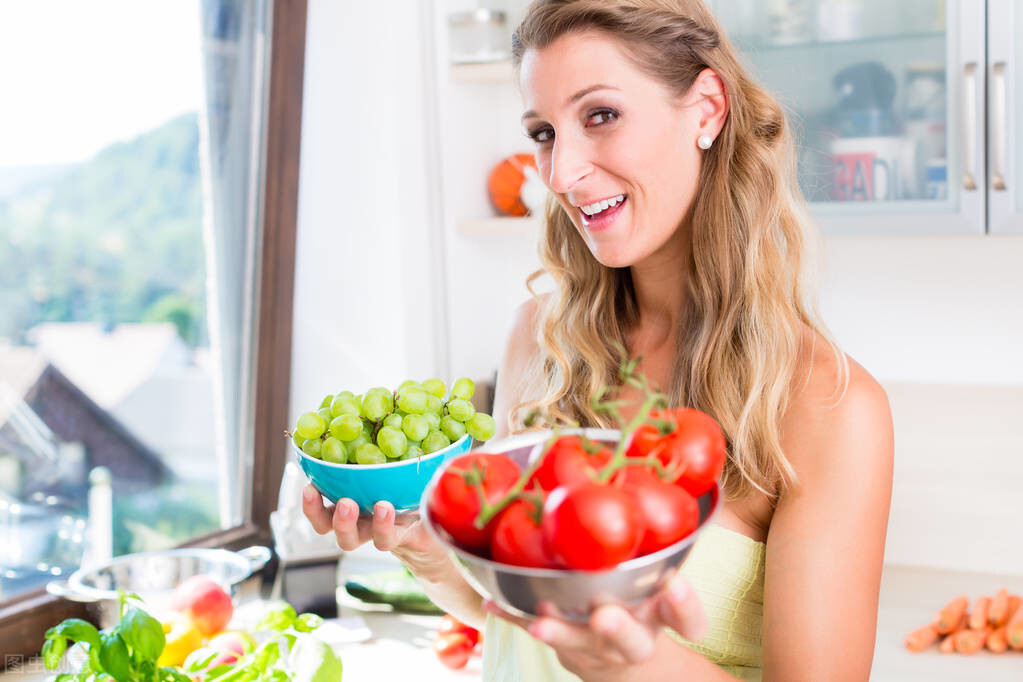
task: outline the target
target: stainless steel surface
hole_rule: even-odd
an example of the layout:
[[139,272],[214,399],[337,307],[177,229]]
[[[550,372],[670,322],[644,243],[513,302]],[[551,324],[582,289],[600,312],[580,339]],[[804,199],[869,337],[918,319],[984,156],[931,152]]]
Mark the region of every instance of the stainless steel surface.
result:
[[994,190],[1003,191],[1007,189],[1006,181],[1007,137],[1007,125],[1006,62],[996,62],[992,68],[993,85],[991,118],[992,124],[992,154],[991,183]]
[[[621,603],[634,607],[653,594],[681,565],[702,529],[714,518],[719,506],[719,491],[717,487],[699,498],[700,524],[693,533],[676,543],[657,552],[624,562],[612,569],[594,572],[571,570],[539,569],[511,566],[477,556],[456,546],[448,534],[432,520],[426,502],[447,465],[438,470],[425,489],[420,511],[424,525],[439,542],[450,550],[465,578],[477,592],[511,612],[524,617],[535,616],[539,602],[548,601],[556,605],[565,617],[572,620],[585,620],[593,608],[604,603]],[[548,430],[521,434],[485,444],[485,452],[506,454],[524,468],[539,454],[539,446],[553,435]],[[584,433],[589,439],[616,444],[620,433],[616,430],[598,429],[565,429],[561,434]]]
[[205,574],[234,595],[257,594],[261,586],[248,581],[270,560],[271,552],[267,547],[253,546],[235,552],[221,549],[185,548],[130,554],[118,557],[103,565],[81,568],[70,575],[67,581],[54,581],[47,584],[47,592],[75,601],[93,603],[92,609],[98,617],[103,628],[116,623],[118,590],[136,593],[156,612],[164,611],[174,588],[182,581],[194,575]]
[[977,190],[975,159],[976,155],[977,118],[975,113],[976,101],[976,77],[977,65],[974,61],[964,65],[963,78],[962,102],[963,114],[963,188],[967,190]]

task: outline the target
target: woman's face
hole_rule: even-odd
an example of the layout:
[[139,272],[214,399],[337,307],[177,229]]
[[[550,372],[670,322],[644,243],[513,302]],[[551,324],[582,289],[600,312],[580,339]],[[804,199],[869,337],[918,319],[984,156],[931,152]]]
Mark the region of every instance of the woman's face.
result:
[[544,49],[528,49],[522,58],[520,81],[526,111],[522,121],[526,132],[535,141],[535,154],[540,176],[570,216],[596,259],[608,267],[624,267],[637,264],[662,250],[684,248],[679,227],[688,212],[696,192],[701,160],[696,140],[701,133],[701,110],[685,97],[674,96],[665,86],[643,73],[625,56],[616,40],[594,32],[566,34]]

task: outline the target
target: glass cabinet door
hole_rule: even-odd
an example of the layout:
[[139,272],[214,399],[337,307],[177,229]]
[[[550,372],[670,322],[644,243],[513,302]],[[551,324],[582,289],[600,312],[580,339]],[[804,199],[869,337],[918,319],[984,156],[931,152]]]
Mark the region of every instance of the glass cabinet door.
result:
[[985,11],[984,2],[948,0],[717,0],[711,4],[730,39],[740,51],[753,77],[779,98],[796,126],[801,187],[825,230],[831,233],[862,234],[950,234],[983,233],[985,228],[984,101],[984,45]]
[[1023,157],[1023,142],[1016,121],[1017,112],[1023,111],[1023,91],[1018,82],[1019,66],[1023,64],[1023,38],[1013,36],[1023,36],[1023,7],[1018,7],[1018,0],[988,0],[988,154],[989,220],[991,233],[1023,233],[1023,181],[1019,171]]

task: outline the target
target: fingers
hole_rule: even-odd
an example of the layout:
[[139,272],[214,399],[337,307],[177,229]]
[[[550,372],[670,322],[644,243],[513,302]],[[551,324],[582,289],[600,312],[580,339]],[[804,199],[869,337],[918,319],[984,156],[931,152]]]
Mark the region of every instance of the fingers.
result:
[[332,523],[331,518],[334,511],[333,507],[326,507],[323,503],[321,495],[312,484],[304,486],[302,493],[302,508],[303,512],[310,522],[313,528],[318,534],[323,535],[331,531],[332,527]]
[[344,498],[337,501],[332,520],[332,525],[339,547],[347,551],[354,550],[366,542],[370,536],[369,523],[359,520],[359,507],[352,499]]
[[676,575],[671,579],[662,592],[657,612],[663,623],[674,630],[684,638],[690,641],[699,641],[703,636],[706,630],[706,617],[699,600],[689,584],[681,575]]
[[372,522],[372,537],[375,547],[382,551],[389,551],[395,548],[398,540],[395,525],[395,509],[389,502],[379,501],[374,506]]
[[655,641],[658,629],[653,629],[639,622],[621,607],[613,605],[601,606],[592,613],[590,620],[590,628],[617,650],[625,660],[631,663],[639,663],[647,659],[654,653]]

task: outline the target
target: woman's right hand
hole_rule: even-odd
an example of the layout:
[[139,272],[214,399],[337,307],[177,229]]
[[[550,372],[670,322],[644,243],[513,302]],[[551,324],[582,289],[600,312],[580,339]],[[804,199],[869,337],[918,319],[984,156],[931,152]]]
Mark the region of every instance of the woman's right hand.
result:
[[358,505],[350,498],[342,498],[334,505],[325,505],[321,494],[310,484],[302,490],[302,509],[315,531],[322,535],[333,531],[340,549],[351,551],[371,540],[377,549],[391,552],[415,574],[428,579],[436,579],[449,569],[450,561],[446,553],[429,534],[416,513],[396,515],[393,506],[387,501],[376,502],[372,518],[360,518]]

